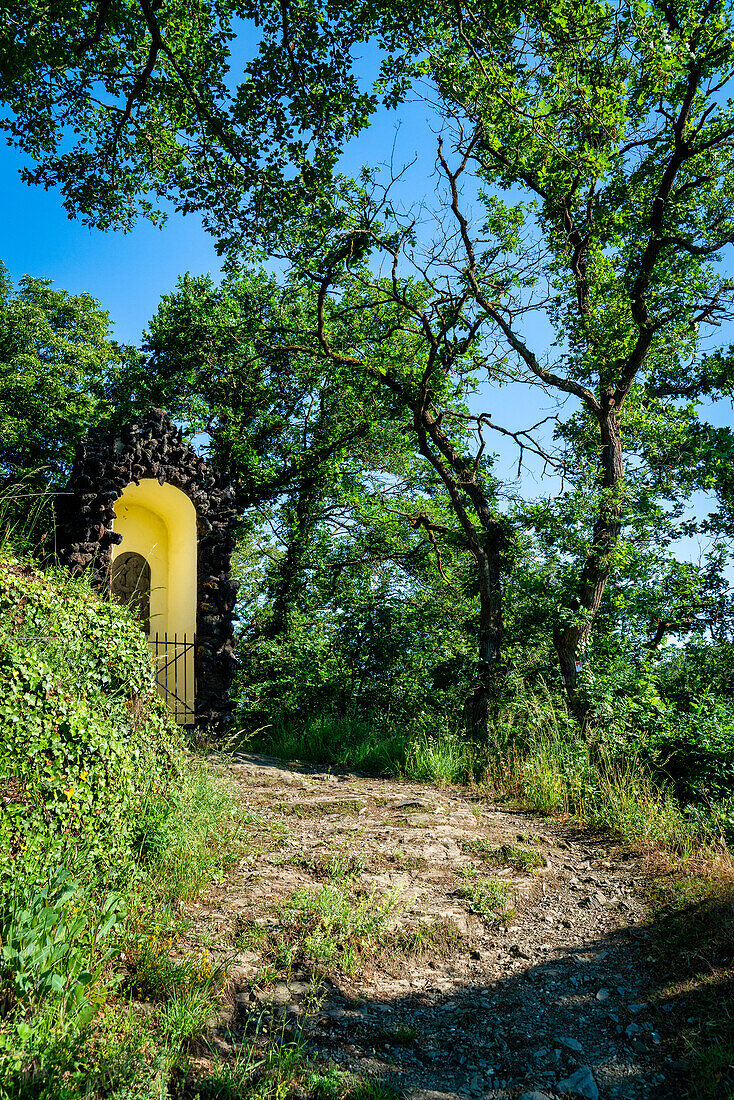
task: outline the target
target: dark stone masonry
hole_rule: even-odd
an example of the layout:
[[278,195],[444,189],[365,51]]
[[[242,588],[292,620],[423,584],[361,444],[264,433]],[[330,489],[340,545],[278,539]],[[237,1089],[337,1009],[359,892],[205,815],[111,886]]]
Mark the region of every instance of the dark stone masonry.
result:
[[79,445],[67,489],[69,494],[60,496],[57,514],[57,547],[60,560],[76,572],[91,569],[96,585],[109,589],[113,546],[123,538],[113,531],[114,505],[127,485],[145,478],[156,478],[161,485],[167,482],[185,493],[191,499],[197,514],[197,631],[195,656],[197,725],[212,728],[227,728],[233,706],[228,696],[235,665],[233,627],[237,588],[231,574],[231,557],[234,546],[233,530],[236,517],[231,479],[212,470],[183,440],[181,431],[161,409],[151,409],[143,421],[131,423],[116,431],[92,433],[86,442]]

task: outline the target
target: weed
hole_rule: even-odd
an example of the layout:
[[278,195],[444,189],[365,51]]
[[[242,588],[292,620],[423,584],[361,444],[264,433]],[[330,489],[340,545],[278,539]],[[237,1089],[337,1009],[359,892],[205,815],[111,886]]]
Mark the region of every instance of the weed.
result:
[[281,1036],[264,1046],[244,1045],[232,1061],[198,1060],[197,1065],[184,1063],[173,1072],[166,1096],[172,1100],[241,1100],[246,1097],[250,1100],[283,1100],[293,1093],[294,1084],[303,1071],[303,1051],[299,1042],[283,1040]]
[[173,1046],[178,1046],[185,1041],[201,1037],[206,1032],[207,1023],[215,1008],[215,1004],[205,991],[199,990],[178,991],[160,1008],[158,1018],[158,1030]]
[[361,1081],[352,1075],[331,1066],[327,1071],[313,1070],[305,1075],[303,1089],[311,1100],[400,1100],[403,1094],[392,1085],[387,1082],[376,1080]]
[[268,963],[283,971],[289,971],[297,964],[305,964],[322,972],[332,969],[351,974],[356,972],[363,958],[377,951],[387,934],[390,922],[399,907],[399,886],[383,896],[376,891],[354,898],[345,883],[333,882],[320,888],[296,891],[281,910],[281,930],[268,936],[264,954]]
[[238,951],[247,951],[258,950],[266,939],[267,933],[264,926],[255,922],[239,917],[236,922],[235,941],[235,946]]
[[592,827],[610,830],[624,840],[636,844],[661,845],[687,856],[699,847],[718,843],[719,829],[686,815],[673,795],[653,775],[634,745],[626,745],[623,753],[612,740],[583,738],[547,692],[534,695],[527,692],[519,695],[514,707],[507,707],[489,734],[487,746],[487,780],[495,789],[542,813],[572,815]]
[[[32,892],[21,889],[12,890],[6,899],[1,927],[0,965],[6,1012],[17,1009],[23,1012],[35,1011],[46,998],[53,998],[60,1025],[70,1013],[79,1025],[86,1023],[95,1013],[94,997],[89,994],[115,952],[105,941],[120,924],[120,898],[112,893],[100,904],[90,905],[91,900],[65,870],[51,875],[48,885]],[[21,1034],[26,1024],[20,1023]]]
[[345,716],[324,714],[306,720],[291,718],[277,719],[253,744],[279,759],[308,761],[334,765],[374,774],[387,774],[440,784],[468,782],[477,776],[479,767],[474,749],[452,728],[438,724],[435,732],[429,733],[388,716],[374,715],[369,719],[363,719],[354,714]]
[[438,733],[433,736],[420,735],[409,742],[403,774],[416,781],[430,782],[438,784],[466,783],[474,777],[476,768],[472,747],[455,733],[439,729]]
[[479,915],[492,923],[505,923],[514,916],[515,910],[511,903],[510,898],[511,893],[508,885],[495,878],[483,878],[475,877],[470,870],[465,873],[468,881],[457,888],[455,895],[464,901],[470,911]]
[[462,947],[462,936],[456,924],[451,920],[441,918],[434,920],[422,922],[414,928],[399,928],[392,931],[383,942],[383,953],[388,960],[396,957],[421,958],[428,956],[432,958],[448,958],[455,954]]
[[494,846],[487,838],[464,838],[460,842],[463,851],[479,855],[488,863],[495,866],[509,866],[519,871],[528,871],[545,865],[545,861],[542,855],[537,852],[509,844]]
[[180,944],[177,934],[154,927],[134,946],[127,949],[126,954],[133,960],[132,971],[127,987],[138,1000],[158,1002],[182,996],[205,993],[211,996],[224,987],[224,977],[222,968],[214,963],[208,949],[196,949],[176,954]]
[[691,1095],[694,1100],[732,1100],[734,1096],[734,1042],[715,1042],[714,1044],[701,1047],[697,1044],[689,1046],[689,1054],[692,1089]]
[[364,872],[368,865],[367,859],[363,853],[354,851],[350,849],[339,848],[327,856],[313,856],[305,861],[300,861],[300,865],[310,872],[314,877],[335,882],[340,882],[353,879]]
[[416,1028],[402,1024],[398,1024],[386,1031],[385,1036],[390,1041],[399,1045],[412,1045],[418,1040],[419,1034]]
[[406,746],[409,736],[405,728],[390,722],[363,721],[352,715],[345,717],[327,714],[306,720],[282,718],[275,721],[268,730],[253,740],[253,747],[260,748],[279,759],[315,762],[350,768],[375,774],[401,774],[404,765]]
[[187,780],[178,790],[168,792],[165,814],[160,813],[155,826],[156,831],[154,844],[149,834],[145,843],[148,853],[148,884],[160,895],[171,898],[191,898],[196,896],[205,885],[222,880],[226,871],[240,854],[244,845],[244,824],[235,799],[225,781],[214,777],[203,762],[191,758]]

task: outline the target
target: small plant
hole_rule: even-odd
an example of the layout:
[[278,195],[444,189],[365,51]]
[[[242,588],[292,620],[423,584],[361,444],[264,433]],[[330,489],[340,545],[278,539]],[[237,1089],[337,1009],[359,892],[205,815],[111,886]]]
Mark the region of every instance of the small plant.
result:
[[47,886],[28,893],[21,890],[6,899],[6,910],[0,923],[0,974],[6,1009],[36,1010],[47,997],[55,1000],[60,1021],[71,1015],[79,1025],[89,1020],[94,1012],[94,1004],[89,1000],[88,991],[115,953],[107,943],[110,933],[120,924],[120,898],[112,893],[99,905],[93,905],[87,895],[65,870],[53,874]]
[[207,948],[190,950],[177,954],[180,944],[179,938],[175,933],[155,927],[140,939],[137,945],[127,952],[134,960],[132,973],[127,987],[137,1000],[157,1002],[194,994],[213,995],[224,988],[224,975],[222,967],[215,964]]
[[472,747],[456,734],[440,728],[437,734],[430,736],[423,734],[416,737],[408,745],[404,772],[407,777],[414,780],[439,784],[466,783],[472,779],[476,770]]
[[211,1016],[215,1007],[211,997],[203,990],[178,991],[160,1008],[157,1022],[160,1032],[174,1045],[179,1045],[185,1041],[200,1037],[206,1032],[207,1022]]
[[463,850],[470,853],[479,855],[488,863],[495,866],[508,866],[520,871],[528,871],[545,865],[545,861],[542,855],[535,851],[509,844],[494,846],[487,838],[465,838],[460,841]]
[[266,938],[267,934],[265,927],[252,921],[241,919],[237,921],[235,939],[235,946],[238,951],[245,951],[258,950],[263,944]]
[[419,1033],[417,1029],[408,1025],[402,1024],[398,1024],[388,1029],[384,1032],[386,1040],[396,1044],[409,1046],[415,1044],[419,1037]]
[[469,869],[465,874],[468,881],[457,888],[455,895],[465,901],[468,909],[492,923],[505,923],[514,916],[515,910],[510,900],[511,891],[508,885],[495,878],[479,878]]
[[307,1073],[304,1080],[305,1089],[311,1100],[400,1100],[404,1094],[388,1082],[376,1080],[360,1080],[353,1075],[333,1067],[325,1071],[320,1067]]
[[462,947],[462,935],[455,923],[447,919],[441,918],[421,923],[416,927],[410,929],[402,928],[395,929],[383,942],[383,952],[390,957],[402,956],[410,958],[422,958],[426,956],[444,958],[454,955]]
[[385,895],[380,895],[376,890],[355,899],[343,884],[334,881],[317,890],[301,890],[294,893],[281,912],[283,930],[270,938],[266,950],[267,958],[281,970],[289,970],[298,963],[305,963],[323,970],[334,968],[350,974],[357,970],[363,957],[377,950],[388,934],[389,924],[399,906],[400,887],[396,887]]

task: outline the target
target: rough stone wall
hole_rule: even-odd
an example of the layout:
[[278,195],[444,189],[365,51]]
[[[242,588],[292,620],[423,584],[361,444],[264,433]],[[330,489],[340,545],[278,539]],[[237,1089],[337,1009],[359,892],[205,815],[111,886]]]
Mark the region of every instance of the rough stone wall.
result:
[[216,473],[182,440],[182,433],[162,410],[151,409],[143,422],[132,423],[113,433],[94,433],[78,448],[66,495],[60,496],[57,511],[57,547],[60,560],[76,572],[91,569],[98,586],[109,586],[112,547],[123,538],[112,530],[115,502],[127,485],[145,478],[157,478],[161,485],[167,482],[185,493],[192,500],[197,516],[198,554],[197,580],[196,701],[197,724],[211,728],[227,727],[232,708],[228,695],[234,671],[233,626],[237,587],[231,576],[231,557],[234,546],[233,529],[236,516],[230,478]]

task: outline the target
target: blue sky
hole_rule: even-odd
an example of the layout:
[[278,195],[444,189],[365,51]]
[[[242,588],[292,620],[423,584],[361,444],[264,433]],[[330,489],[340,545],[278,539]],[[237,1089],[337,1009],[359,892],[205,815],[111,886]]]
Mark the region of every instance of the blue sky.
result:
[[[197,215],[183,216],[171,211],[167,222],[161,229],[141,219],[131,233],[102,232],[67,217],[60,192],[27,186],[19,177],[24,160],[15,150],[0,146],[0,197],[5,214],[5,234],[0,256],[15,281],[25,274],[49,277],[57,287],[72,293],[90,292],[109,313],[115,338],[122,343],[137,344],[161,297],[175,288],[178,277],[187,271],[196,274],[210,273],[216,281],[221,276],[221,264],[211,237],[204,231]],[[399,111],[378,113],[372,125],[351,143],[342,163],[343,170],[355,176],[362,165],[384,166],[385,179],[389,178],[389,164],[395,147],[395,168],[417,161],[392,194],[406,206],[431,198],[437,181],[426,173],[425,165],[434,163],[436,139],[423,103],[404,104]],[[528,426],[527,393],[515,387],[493,392],[489,409],[494,417],[516,430]],[[517,453],[512,442],[497,436],[487,443],[502,456],[502,476],[514,481]],[[359,63],[365,85],[377,74],[374,56]],[[531,477],[522,487],[532,497],[540,486]]]
[[89,292],[108,310],[114,325],[114,336],[121,342],[136,344],[160,297],[174,287],[178,276],[186,271],[219,273],[220,267],[212,241],[195,218],[172,214],[166,227],[159,229],[142,220],[131,233],[103,233],[68,218],[58,192],[28,186],[21,181],[18,174],[23,162],[16,151],[0,147],[0,198],[4,212],[4,238],[0,256],[14,280],[25,274],[50,277],[56,286],[72,293]]

